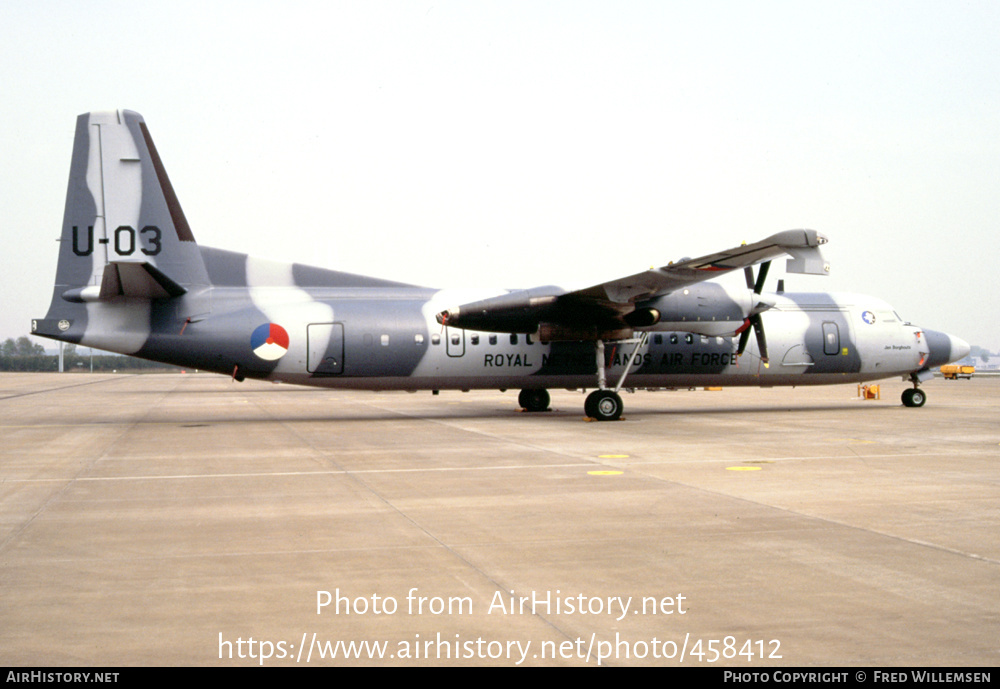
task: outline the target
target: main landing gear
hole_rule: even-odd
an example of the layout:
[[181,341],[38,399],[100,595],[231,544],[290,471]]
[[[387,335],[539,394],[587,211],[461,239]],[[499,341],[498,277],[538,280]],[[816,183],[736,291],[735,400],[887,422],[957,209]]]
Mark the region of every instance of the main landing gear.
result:
[[599,421],[614,421],[620,419],[623,411],[623,403],[619,393],[632,366],[638,353],[648,340],[648,333],[643,332],[638,339],[626,340],[620,344],[634,343],[635,346],[615,387],[611,389],[607,386],[604,341],[600,339],[596,341],[596,360],[598,383],[598,388],[587,396],[584,407],[587,417]]
[[546,389],[522,389],[519,394],[518,399],[519,405],[528,412],[535,412],[548,411],[550,402],[550,396]]
[[[587,396],[584,407],[587,417],[598,420],[618,420],[621,416],[623,408],[623,403],[619,394],[609,389],[594,391]],[[541,412],[549,410],[550,396],[546,389],[521,389],[517,400],[521,408],[528,412]]]
[[623,409],[623,403],[618,393],[609,389],[599,389],[589,394],[586,399],[584,407],[587,417],[600,421],[612,421],[620,419]]
[[[613,421],[621,418],[624,406],[619,393],[640,349],[645,345],[648,339],[648,333],[642,333],[638,339],[620,341],[621,344],[636,344],[614,389],[609,388],[606,381],[606,370],[604,340],[596,340],[596,357],[598,388],[587,396],[584,407],[587,417],[599,421]],[[522,389],[517,400],[522,408],[530,412],[547,411],[551,398],[545,389]]]

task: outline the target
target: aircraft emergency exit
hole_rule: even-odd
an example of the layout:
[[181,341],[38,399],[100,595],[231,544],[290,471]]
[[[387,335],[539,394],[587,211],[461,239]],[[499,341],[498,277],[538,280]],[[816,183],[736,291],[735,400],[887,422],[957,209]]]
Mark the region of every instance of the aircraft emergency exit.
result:
[[[912,383],[901,399],[906,406],[921,407],[927,399],[919,384],[931,377],[931,368],[965,357],[970,346],[954,336],[905,323],[885,301],[856,294],[796,293],[764,290],[770,261],[788,255],[788,272],[824,275],[830,270],[820,251],[828,238],[813,230],[791,230],[700,258],[686,259],[581,290],[551,286],[495,293],[438,290],[299,264],[288,264],[197,245],[142,116],[133,111],[82,114],[77,121],[55,283],[48,314],[32,322],[32,334],[161,362],[227,374],[240,381],[249,378],[335,388],[379,390],[520,389],[519,402],[528,412],[548,409],[550,388],[593,389],[584,404],[587,417],[615,421],[623,412],[620,390],[717,385],[768,386],[856,383],[900,376]],[[735,269],[746,272],[746,289],[727,287],[710,280]]]

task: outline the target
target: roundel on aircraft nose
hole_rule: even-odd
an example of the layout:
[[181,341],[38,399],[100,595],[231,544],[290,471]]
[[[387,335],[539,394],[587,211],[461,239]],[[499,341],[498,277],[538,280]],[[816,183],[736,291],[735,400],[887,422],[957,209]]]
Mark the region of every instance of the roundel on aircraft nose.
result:
[[289,346],[289,337],[287,331],[279,325],[272,323],[265,323],[256,328],[250,336],[251,347],[255,355],[262,359],[270,361],[279,359],[285,355]]

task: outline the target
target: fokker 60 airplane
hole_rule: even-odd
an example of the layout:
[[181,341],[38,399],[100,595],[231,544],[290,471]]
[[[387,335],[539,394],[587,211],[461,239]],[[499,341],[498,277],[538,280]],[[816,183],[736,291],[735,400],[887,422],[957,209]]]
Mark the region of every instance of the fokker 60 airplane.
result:
[[[432,289],[297,264],[281,263],[197,245],[142,116],[131,111],[82,114],[77,122],[55,285],[47,316],[32,322],[34,335],[233,376],[328,387],[378,390],[521,389],[519,404],[530,412],[549,408],[548,388],[595,389],[584,401],[588,418],[617,420],[623,411],[620,389],[715,385],[770,386],[851,383],[901,376],[913,382],[901,399],[906,406],[921,407],[927,398],[918,385],[931,377],[931,368],[966,356],[969,344],[953,336],[907,324],[884,301],[863,295],[809,293],[764,292],[770,260],[787,254],[789,273],[825,274],[829,271],[819,249],[828,239],[814,230],[793,230],[699,258],[684,260],[579,290],[551,286],[489,294]],[[730,289],[708,280],[734,270],[745,270],[747,288]]]

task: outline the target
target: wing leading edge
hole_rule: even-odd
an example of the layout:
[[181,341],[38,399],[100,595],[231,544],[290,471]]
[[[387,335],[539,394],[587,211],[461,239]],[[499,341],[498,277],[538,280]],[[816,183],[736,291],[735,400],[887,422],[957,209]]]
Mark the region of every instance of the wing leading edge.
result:
[[815,230],[788,230],[752,244],[746,244],[697,258],[684,260],[579,290],[569,291],[553,286],[522,290],[450,308],[437,314],[438,323],[453,327],[502,333],[539,333],[542,340],[572,340],[611,339],[629,336],[632,329],[653,326],[662,316],[656,309],[643,306],[646,302],[698,283],[784,255],[790,255],[786,268],[788,272],[824,275],[829,273],[829,266],[818,249],[829,240]]

